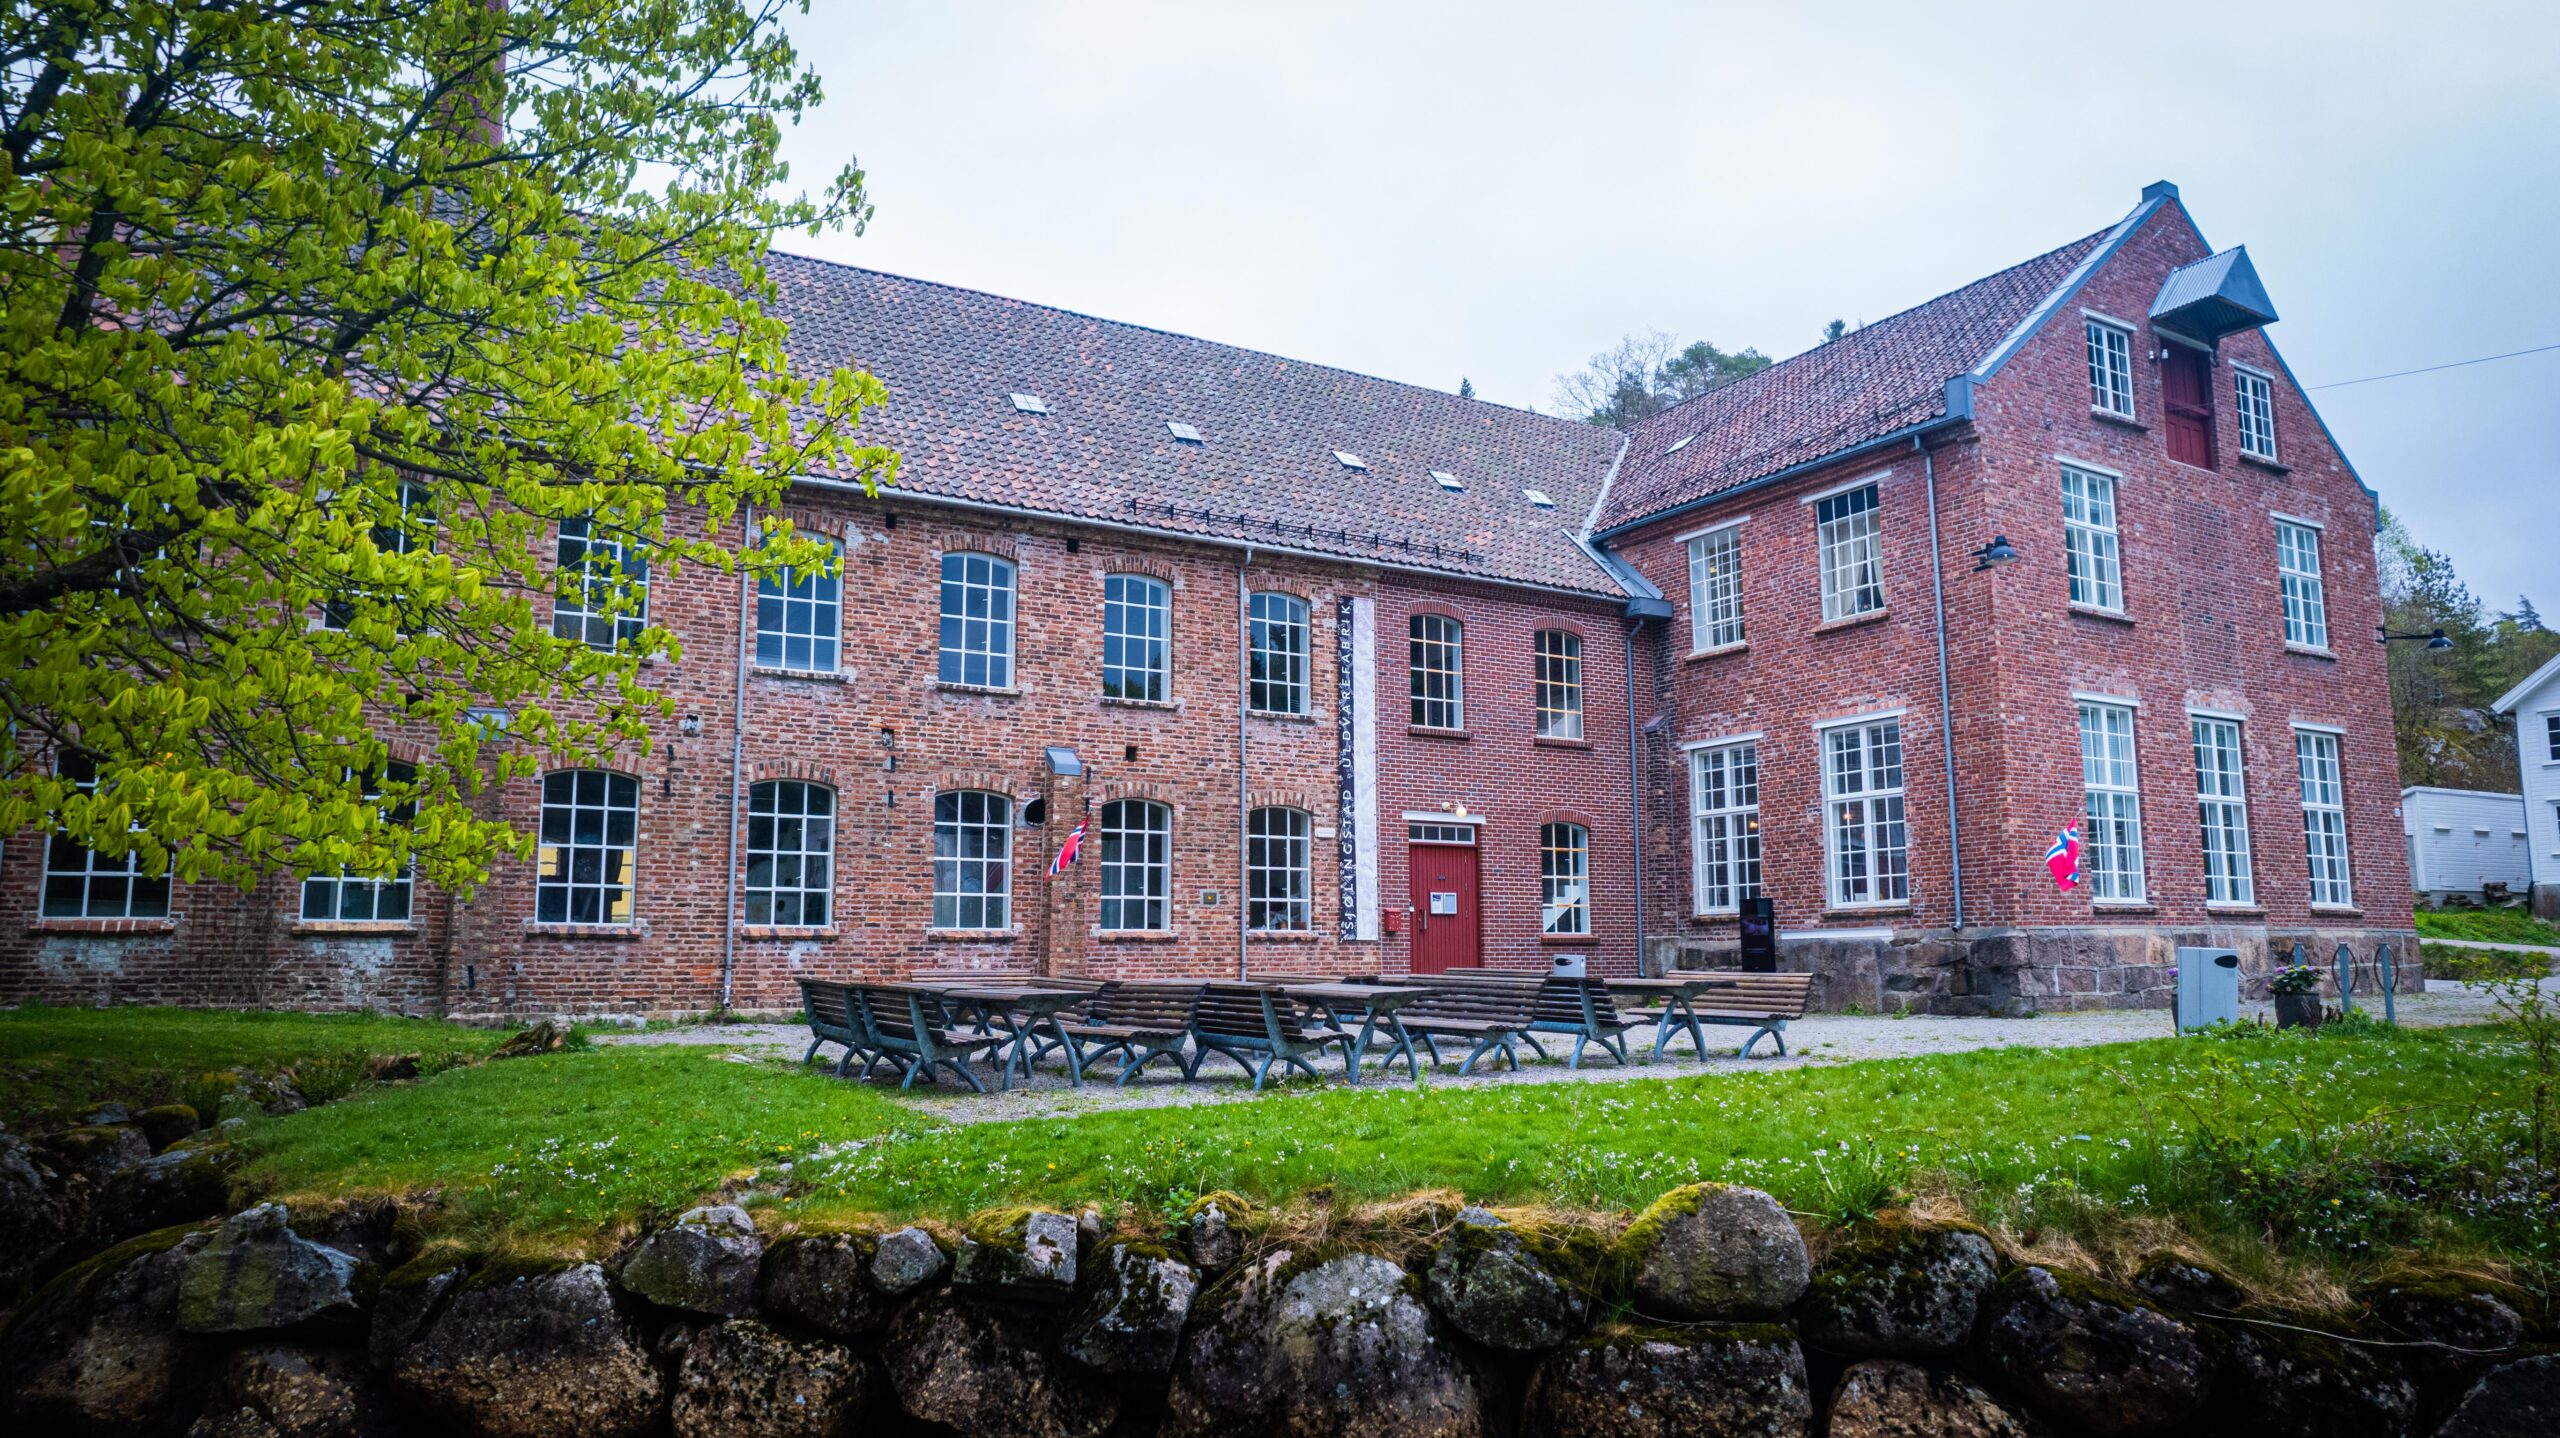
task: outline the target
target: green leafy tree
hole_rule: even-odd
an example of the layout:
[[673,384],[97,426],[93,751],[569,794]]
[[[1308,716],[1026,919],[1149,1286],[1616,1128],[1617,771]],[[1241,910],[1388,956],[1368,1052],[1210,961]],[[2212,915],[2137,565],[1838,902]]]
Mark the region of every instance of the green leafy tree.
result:
[[[0,602],[0,833],[42,824],[92,848],[246,886],[279,870],[387,873],[413,861],[428,879],[468,888],[500,853],[526,850],[480,795],[512,776],[643,748],[669,702],[650,686],[649,660],[676,647],[645,615],[639,582],[693,566],[759,572],[819,553],[779,524],[750,539],[743,511],[775,503],[798,474],[887,479],[895,457],[853,441],[861,411],[884,396],[870,375],[794,373],[762,260],[773,234],[863,222],[862,174],[852,166],[790,198],[778,138],[821,94],[781,29],[781,0],[22,0],[0,14]],[[564,523],[589,535],[564,573],[555,536]],[[566,590],[593,615],[555,622],[550,601]]]
[[1773,361],[1753,348],[1728,353],[1710,342],[1696,341],[1683,347],[1668,333],[1651,331],[1624,337],[1617,346],[1593,356],[1582,370],[1557,377],[1556,405],[1567,413],[1579,413],[1592,423],[1612,427],[1623,427],[1768,367]]
[[2386,623],[2393,633],[2425,634],[2441,628],[2453,647],[2441,651],[2406,642],[2389,645],[2388,668],[2403,783],[2506,792],[2520,786],[2514,735],[2489,707],[2505,692],[2560,651],[2560,636],[2546,630],[2529,600],[2521,600],[2517,613],[2493,617],[2459,577],[2449,556],[2418,544],[2398,518],[2387,513],[2377,544]]

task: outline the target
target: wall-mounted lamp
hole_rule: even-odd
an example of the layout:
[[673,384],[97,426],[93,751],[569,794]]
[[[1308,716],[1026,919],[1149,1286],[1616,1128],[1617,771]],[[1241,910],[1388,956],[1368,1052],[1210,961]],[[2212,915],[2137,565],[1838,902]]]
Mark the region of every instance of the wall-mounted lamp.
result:
[[2377,625],[2377,642],[2386,645],[2399,641],[2423,641],[2425,650],[2434,651],[2448,651],[2454,648],[2454,644],[2440,627],[2428,633],[2411,633],[2395,634],[2388,631],[2386,626]]
[[703,728],[703,720],[699,714],[689,713],[682,716],[679,723],[679,732],[682,737],[695,738],[701,735]]
[[2019,558],[2019,553],[2004,535],[1996,535],[1993,541],[1972,553],[1977,562],[1974,572],[1984,572],[2012,562]]

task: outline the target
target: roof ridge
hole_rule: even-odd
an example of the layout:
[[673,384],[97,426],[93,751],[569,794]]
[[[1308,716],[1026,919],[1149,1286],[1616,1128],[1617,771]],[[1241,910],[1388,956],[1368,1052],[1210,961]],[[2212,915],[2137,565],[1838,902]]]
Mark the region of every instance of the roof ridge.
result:
[[971,286],[919,277],[770,246],[767,254],[879,278],[998,301],[1133,332],[1154,335],[1408,391],[1526,417],[1552,425],[1592,427],[1587,421],[1463,395],[1417,383],[1221,341],[1180,331],[1118,319]]

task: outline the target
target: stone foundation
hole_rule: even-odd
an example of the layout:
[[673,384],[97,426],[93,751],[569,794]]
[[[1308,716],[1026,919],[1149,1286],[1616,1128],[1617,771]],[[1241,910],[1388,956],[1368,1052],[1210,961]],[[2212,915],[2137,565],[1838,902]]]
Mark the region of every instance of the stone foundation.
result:
[[[2335,1000],[2334,955],[2341,944],[2349,950],[2356,998],[2379,997],[2382,987],[2379,949],[2390,946],[2397,992],[2423,992],[2424,978],[2414,931],[2236,924],[2181,927],[2095,925],[2045,928],[1897,929],[1887,938],[1855,938],[1802,934],[1781,938],[1781,969],[1816,975],[1809,1006],[1816,1011],[1980,1016],[2039,1011],[2169,1007],[2174,996],[2176,952],[2180,947],[2230,947],[2241,955],[2243,999],[2264,999],[2271,971],[2287,962],[2296,944],[2323,975],[2322,992]],[[1655,970],[1730,968],[1739,960],[1736,943],[1674,936],[1653,939],[1647,957]]]

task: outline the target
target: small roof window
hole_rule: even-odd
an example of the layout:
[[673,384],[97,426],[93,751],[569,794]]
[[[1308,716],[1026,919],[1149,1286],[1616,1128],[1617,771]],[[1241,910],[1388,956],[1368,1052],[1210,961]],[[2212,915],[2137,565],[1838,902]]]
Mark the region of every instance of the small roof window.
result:
[[1677,453],[1689,445],[1698,437],[1693,433],[1678,440],[1661,452],[1664,457]]
[[1010,397],[1014,408],[1020,412],[1032,414],[1045,415],[1049,413],[1048,407],[1039,396],[1021,392],[1013,392]]
[[1204,441],[1198,429],[1191,424],[1179,421],[1166,421],[1166,427],[1173,438],[1180,442],[1190,444],[1203,444]]
[[1530,503],[1540,508],[1551,509],[1555,508],[1555,501],[1546,493],[1537,489],[1523,489],[1523,493]]
[[1433,469],[1430,473],[1432,479],[1445,490],[1455,493],[1464,491],[1466,487],[1463,481],[1450,472]]
[[1336,449],[1332,454],[1343,467],[1358,471],[1366,472],[1369,467],[1359,455]]

